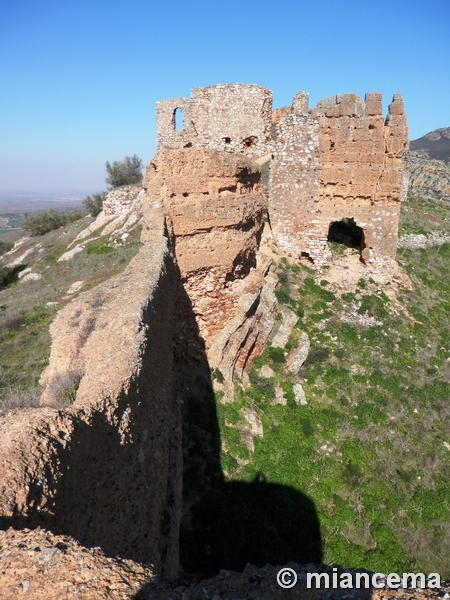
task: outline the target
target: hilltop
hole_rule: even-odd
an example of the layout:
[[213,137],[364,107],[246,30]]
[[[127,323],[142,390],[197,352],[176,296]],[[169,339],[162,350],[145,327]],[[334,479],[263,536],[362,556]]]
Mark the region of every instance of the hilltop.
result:
[[427,134],[419,139],[411,141],[409,151],[405,153],[404,159],[406,168],[409,175],[409,190],[413,193],[423,197],[443,202],[450,202],[450,128],[441,128]]
[[449,164],[450,160],[450,127],[433,130],[420,138],[419,138],[410,142],[410,149],[414,151],[424,150],[429,158],[443,161]]

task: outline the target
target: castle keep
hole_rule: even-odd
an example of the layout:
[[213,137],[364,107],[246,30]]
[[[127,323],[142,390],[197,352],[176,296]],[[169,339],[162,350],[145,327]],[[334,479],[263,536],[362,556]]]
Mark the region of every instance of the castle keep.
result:
[[[331,255],[328,242],[337,240],[359,249],[361,262],[367,267],[366,273],[378,277],[390,278],[395,260],[400,203],[405,196],[407,188],[402,157],[407,146],[407,129],[403,101],[400,95],[394,95],[386,120],[382,113],[381,93],[367,93],[364,102],[355,94],[338,95],[321,101],[311,110],[308,105],[308,94],[299,91],[291,106],[272,112],[272,92],[256,85],[234,84],[193,89],[190,99],[182,98],[157,102],[158,148],[201,147],[246,154],[253,158],[261,158],[271,153],[269,205],[269,216],[274,241],[293,255],[307,259],[318,267],[330,261]],[[182,129],[176,130],[175,115],[178,110],[183,112],[184,121]]]

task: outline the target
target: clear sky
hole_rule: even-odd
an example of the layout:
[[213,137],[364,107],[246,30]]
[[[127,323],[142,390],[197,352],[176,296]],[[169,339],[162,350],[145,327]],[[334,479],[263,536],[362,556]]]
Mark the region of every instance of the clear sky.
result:
[[274,107],[288,105],[298,90],[310,92],[310,107],[322,99],[339,93],[354,92],[363,97],[367,91],[382,91],[385,112],[394,92],[404,95],[411,140],[437,128],[450,126],[450,0],[379,0],[372,2],[349,0],[258,0],[171,0],[0,0],[0,190],[102,191],[105,187],[105,161],[120,160],[135,153],[147,163],[156,152],[155,103],[160,99],[189,96],[191,88],[219,83],[256,83],[274,90]]

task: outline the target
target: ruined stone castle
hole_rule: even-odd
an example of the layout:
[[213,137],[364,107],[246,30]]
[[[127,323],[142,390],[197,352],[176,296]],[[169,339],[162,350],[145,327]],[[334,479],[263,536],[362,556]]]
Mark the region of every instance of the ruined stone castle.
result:
[[[407,128],[403,101],[400,95],[395,94],[385,120],[382,111],[381,93],[367,93],[364,102],[355,94],[338,95],[321,101],[311,110],[308,105],[308,94],[300,91],[294,98],[292,106],[272,112],[272,92],[257,85],[233,84],[198,88],[192,91],[191,97],[157,102],[158,149],[198,147],[245,154],[255,159],[271,158],[269,206],[270,225],[276,243],[294,256],[305,258],[318,267],[330,259],[329,243],[342,223],[341,238],[347,227],[358,234],[352,243],[359,248],[361,260],[366,266],[369,274],[390,276],[396,250],[400,202],[405,197],[407,188],[402,158],[407,146]],[[183,113],[183,126],[177,130],[176,115],[179,110]]]
[[[197,88],[189,99],[166,100],[157,104],[158,154],[147,166],[142,190],[129,188],[111,193],[96,221],[77,237],[85,243],[111,233],[113,224],[142,223],[141,249],[122,272],[79,294],[62,306],[50,328],[52,344],[49,364],[41,376],[41,407],[16,410],[0,416],[0,525],[1,543],[13,548],[2,555],[8,567],[0,568],[0,596],[15,598],[22,591],[39,600],[59,597],[132,598],[152,572],[175,577],[179,573],[181,538],[187,539],[194,509],[213,478],[221,480],[220,449],[214,392],[220,389],[222,400],[232,402],[234,379],[244,380],[246,366],[263,350],[275,329],[278,306],[274,291],[278,280],[271,266],[273,258],[261,250],[266,203],[260,166],[271,159],[268,210],[272,240],[287,253],[321,267],[330,259],[329,242],[340,235],[358,245],[365,274],[389,278],[394,262],[400,204],[405,192],[402,158],[408,139],[402,97],[395,95],[386,120],[382,115],[381,94],[367,94],[364,102],[351,93],[330,98],[309,109],[307,93],[298,92],[291,106],[272,112],[272,92],[261,86],[237,84]],[[126,591],[109,592],[117,563],[102,570],[103,591],[86,591],[92,573],[64,555],[77,539],[84,546],[73,549],[98,565],[99,546],[107,554],[121,557],[130,574],[133,560],[153,567],[134,571]],[[76,382],[76,400],[64,409],[53,402],[56,389],[65,382]],[[46,563],[53,556],[58,573],[52,581],[42,569],[33,580],[37,561]],[[182,111],[183,125],[177,126],[177,112]],[[212,372],[220,375],[213,388]]]

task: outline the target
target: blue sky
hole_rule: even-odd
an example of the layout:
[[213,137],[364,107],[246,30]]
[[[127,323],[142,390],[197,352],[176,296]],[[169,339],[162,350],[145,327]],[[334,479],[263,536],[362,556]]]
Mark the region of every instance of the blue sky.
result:
[[158,99],[188,96],[193,87],[229,82],[258,83],[274,91],[274,107],[288,105],[298,90],[310,92],[310,107],[319,100],[337,93],[354,92],[363,97],[367,91],[382,91],[385,110],[394,93],[404,95],[411,140],[437,128],[450,126],[450,0],[380,0],[373,2],[346,0],[279,0],[275,3],[264,0],[175,0],[165,3],[153,0],[0,0],[0,190],[100,191],[105,188],[105,161],[121,160],[127,155],[138,154],[147,163],[156,152],[155,104]]

